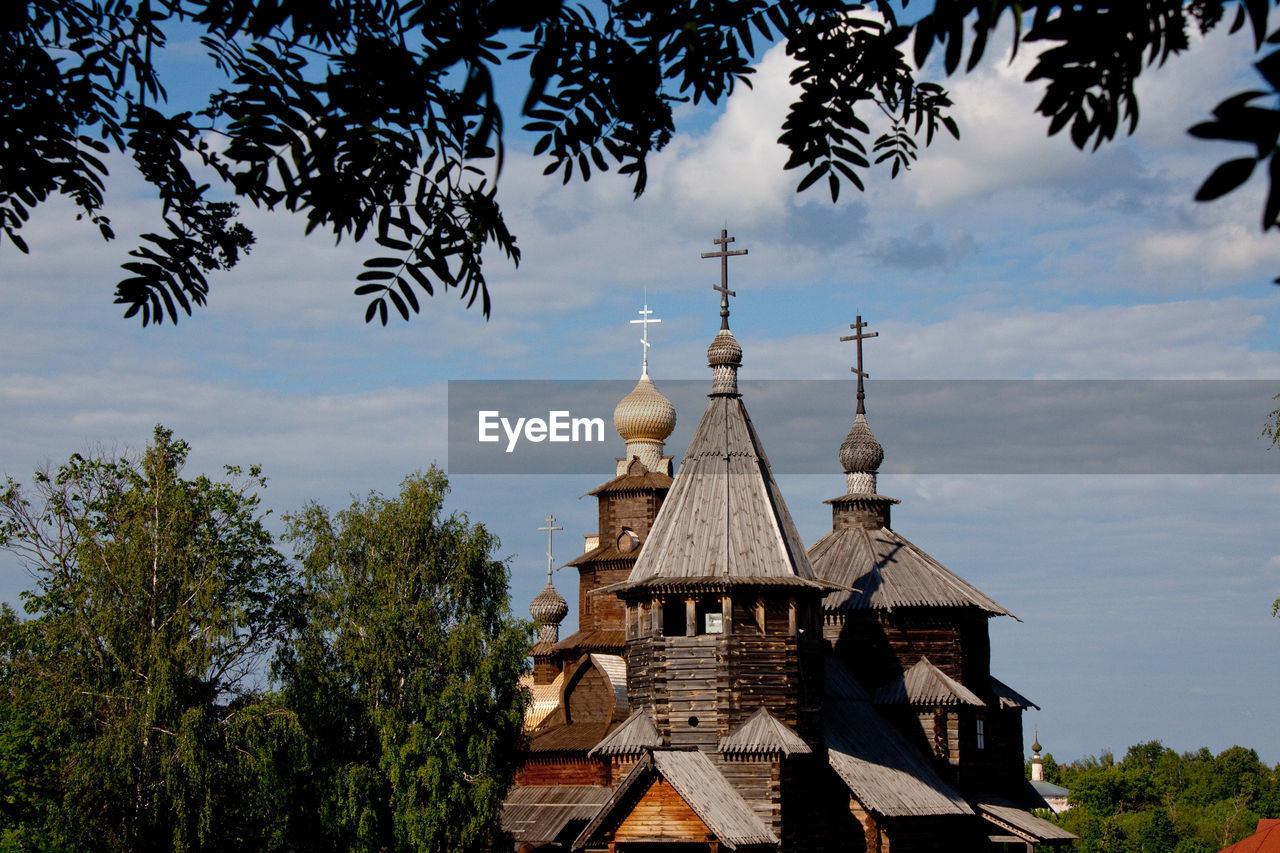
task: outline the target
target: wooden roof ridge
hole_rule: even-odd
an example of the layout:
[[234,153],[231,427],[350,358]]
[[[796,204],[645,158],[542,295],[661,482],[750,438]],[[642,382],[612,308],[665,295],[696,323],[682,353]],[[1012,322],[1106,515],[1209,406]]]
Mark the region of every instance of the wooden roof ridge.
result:
[[993,676],[989,677],[991,690],[997,698],[999,706],[1003,709],[1025,709],[1029,707],[1041,710],[1039,706],[1003,682]]
[[810,754],[813,750],[796,732],[775,717],[762,705],[755,713],[719,742],[719,752],[723,755],[772,754],[780,753],[788,757],[794,754]]
[[973,815],[974,811],[960,794],[943,780],[931,766],[925,756],[914,746],[862,696],[849,687],[858,682],[832,654],[825,657],[827,688],[823,711],[823,730],[829,764],[863,806],[878,815],[891,817],[949,815]]
[[1019,621],[1018,617],[957,575],[902,535],[887,527],[874,528],[842,527],[828,532],[809,548],[809,560],[821,579],[849,587],[853,592],[832,591],[824,600],[824,609],[835,610],[895,609],[901,607],[975,607],[991,615],[1008,615]]
[[655,776],[663,777],[726,849],[735,850],[742,846],[777,845],[779,840],[703,753],[696,750],[655,750],[648,751],[637,763],[572,844],[572,849],[579,850],[586,846],[611,817],[634,805],[632,795],[637,787]]
[[927,656],[923,656],[897,680],[879,688],[874,695],[874,704],[904,704],[920,706],[945,706],[968,705],[981,707],[988,704],[961,683],[952,678],[928,660]]
[[692,582],[705,583],[718,577],[725,584],[787,582],[819,583],[794,522],[775,481],[761,443],[740,397],[712,396],[691,440],[683,461],[623,589],[654,582],[676,585]]
[[659,748],[664,746],[663,740],[646,708],[638,708],[619,726],[607,735],[589,751],[588,757],[638,754],[650,748]]

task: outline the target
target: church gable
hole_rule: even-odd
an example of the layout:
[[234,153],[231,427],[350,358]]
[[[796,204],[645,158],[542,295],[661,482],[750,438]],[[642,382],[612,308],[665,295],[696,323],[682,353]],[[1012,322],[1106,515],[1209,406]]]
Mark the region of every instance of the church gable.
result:
[[574,849],[624,843],[707,844],[716,849],[753,851],[777,849],[778,840],[704,754],[697,751],[652,750],[640,760],[574,843]]
[[646,790],[610,835],[615,842],[647,840],[702,842],[715,836],[679,794],[666,780],[659,777],[653,779]]

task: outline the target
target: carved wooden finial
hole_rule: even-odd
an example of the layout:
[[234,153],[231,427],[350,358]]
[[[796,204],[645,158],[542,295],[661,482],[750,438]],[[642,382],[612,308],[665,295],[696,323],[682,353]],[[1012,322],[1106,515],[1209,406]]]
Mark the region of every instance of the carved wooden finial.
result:
[[869,338],[877,337],[879,332],[863,332],[868,325],[863,322],[859,314],[855,324],[851,324],[850,328],[854,330],[856,334],[840,337],[841,342],[856,340],[857,363],[855,367],[851,367],[851,371],[857,375],[857,413],[865,414],[865,394],[863,380],[869,376],[863,369],[863,363],[862,340]]
[[728,296],[736,296],[736,292],[728,289],[728,267],[727,262],[729,257],[749,254],[747,249],[728,250],[728,244],[734,242],[735,238],[728,236],[726,229],[722,229],[720,238],[711,241],[720,246],[720,251],[700,253],[702,258],[719,258],[721,262],[721,281],[719,285],[712,288],[721,294],[721,329],[728,329],[729,306],[728,301]]
[[553,563],[553,535],[554,531],[562,531],[563,527],[554,525],[556,520],[553,514],[549,514],[546,520],[546,526],[539,527],[538,530],[544,530],[548,532],[548,549],[547,553],[548,563],[548,582],[550,585],[554,566]]

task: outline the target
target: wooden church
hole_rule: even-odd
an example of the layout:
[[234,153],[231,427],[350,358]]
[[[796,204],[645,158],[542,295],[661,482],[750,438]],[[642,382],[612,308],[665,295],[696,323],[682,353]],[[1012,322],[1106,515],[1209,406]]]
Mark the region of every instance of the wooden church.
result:
[[1073,836],[1031,812],[1046,805],[1023,778],[1021,714],[1033,703],[991,675],[987,619],[1011,614],[892,529],[889,510],[897,501],[876,492],[876,473],[884,455],[866,420],[860,345],[869,334],[860,318],[853,327],[858,348],[858,413],[838,453],[846,475],[846,493],[831,500],[833,529],[806,550],[799,536],[736,383],[743,353],[729,328],[727,266],[732,238],[722,231],[714,257],[721,261],[721,325],[707,352],[712,378],[709,401],[677,471],[663,449],[677,415],[645,371],[615,411],[615,426],[627,445],[611,479],[590,493],[599,501],[599,527],[577,559],[579,630],[560,640],[567,605],[550,581],[530,606],[540,631],[530,679],[529,754],[504,805],[502,823],[516,850],[703,853],[719,851],[973,851],[1053,849],[1069,844]]

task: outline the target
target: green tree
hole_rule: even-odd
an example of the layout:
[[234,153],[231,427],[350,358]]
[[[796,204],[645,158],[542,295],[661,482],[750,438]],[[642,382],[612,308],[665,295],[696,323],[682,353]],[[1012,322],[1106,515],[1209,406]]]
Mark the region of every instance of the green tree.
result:
[[[800,93],[780,131],[801,190],[821,182],[834,198],[874,165],[898,175],[941,130],[958,136],[944,89],[916,73],[936,51],[945,74],[976,67],[1007,12],[1016,49],[1041,49],[1028,79],[1049,84],[1039,106],[1051,134],[1067,131],[1076,146],[1098,145],[1136,127],[1139,109],[1133,83],[1146,70],[1189,48],[1192,28],[1207,32],[1230,15],[1234,29],[1248,28],[1258,54],[1259,88],[1231,96],[1193,134],[1252,146],[1252,152],[1224,163],[1210,174],[1196,197],[1210,200],[1233,190],[1262,165],[1276,173],[1280,57],[1268,17],[1277,0],[1168,0],[1061,2],[966,0],[937,2],[913,24],[898,21],[906,1],[863,4],[822,0],[704,0],[673,4],[649,0],[421,2],[417,0],[25,0],[0,30],[0,230],[24,252],[21,229],[32,209],[61,193],[110,240],[114,235],[103,208],[107,153],[127,154],[162,200],[162,227],[141,236],[114,294],[127,315],[157,323],[205,302],[210,270],[232,266],[253,241],[229,199],[303,213],[308,227],[359,240],[369,235],[385,252],[367,260],[355,293],[369,298],[365,319],[387,321],[390,307],[406,319],[420,308],[417,293],[456,288],[466,301],[490,308],[481,258],[490,244],[517,263],[520,254],[495,199],[506,131],[492,72],[504,62],[527,67],[530,81],[521,109],[523,128],[537,136],[534,150],[564,182],[614,168],[644,192],[647,158],[673,138],[675,101],[718,102],[751,77],[758,41],[785,40]],[[185,93],[172,105],[156,62],[174,32],[198,35],[209,61],[210,92]],[[1280,225],[1280,190],[1273,179],[1261,219],[1264,230]],[[872,139],[870,119],[887,121],[888,129]]]
[[312,841],[312,848],[346,851],[471,851],[485,848],[521,752],[525,696],[518,684],[529,646],[529,626],[509,613],[506,566],[491,556],[498,543],[483,527],[444,509],[447,481],[438,469],[406,477],[396,498],[373,495],[334,515],[314,503],[289,519],[288,537],[298,550],[305,577],[305,603],[275,666],[286,700],[311,740],[324,748],[315,759],[310,812],[319,815],[324,835]]
[[141,459],[74,456],[54,473],[39,472],[29,490],[8,479],[0,496],[0,545],[20,556],[35,580],[35,590],[24,594],[30,619],[21,620],[7,607],[0,616],[0,764],[5,807],[0,810],[0,842],[18,849],[149,850],[281,849],[288,811],[273,808],[288,791],[287,776],[302,746],[291,714],[256,695],[253,676],[282,634],[292,598],[289,567],[264,527],[255,490],[266,483],[257,470],[227,469],[232,482],[180,477],[189,447],[159,426]]

